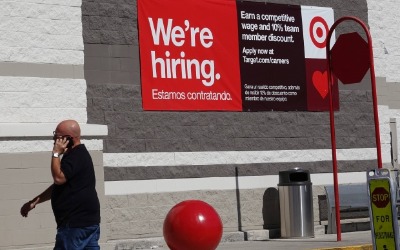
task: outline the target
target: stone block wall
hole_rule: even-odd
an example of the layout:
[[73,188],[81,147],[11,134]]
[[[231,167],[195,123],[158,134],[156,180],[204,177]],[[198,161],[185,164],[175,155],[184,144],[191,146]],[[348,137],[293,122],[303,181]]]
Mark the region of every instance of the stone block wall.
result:
[[2,52],[0,56],[0,123],[23,123],[36,122],[41,123],[58,122],[63,119],[73,118],[81,122],[87,122],[86,108],[87,104],[86,95],[86,83],[84,79],[83,65],[84,61],[81,14],[81,1],[70,1],[66,3],[55,0],[50,0],[43,3],[35,1],[16,1],[2,1],[0,31],[0,48]]
[[[82,123],[95,123],[107,125],[109,132],[104,141],[104,158],[102,154],[103,145],[88,141],[98,162],[98,186],[103,206],[102,241],[160,236],[163,219],[172,206],[185,199],[202,199],[215,207],[222,217],[225,231],[259,229],[278,222],[263,217],[266,208],[264,197],[267,189],[276,187],[278,171],[297,167],[307,169],[318,176],[314,196],[321,194],[321,187],[330,181],[320,181],[320,176],[328,176],[332,171],[330,151],[329,116],[327,112],[145,112],[142,110],[136,1],[76,0],[66,2],[58,0],[35,1],[14,0],[3,2],[0,11],[0,134],[0,157],[4,163],[0,169],[1,191],[0,223],[10,227],[0,229],[0,248],[40,247],[54,243],[54,223],[48,219],[51,212],[44,203],[26,220],[16,215],[21,203],[47,185],[47,151],[53,125],[63,119],[75,119]],[[385,165],[390,164],[389,118],[399,116],[395,82],[400,82],[399,59],[397,2],[392,0],[321,1],[313,0],[292,1],[288,0],[280,3],[332,7],[336,18],[348,15],[357,16],[370,26],[373,40],[377,76],[383,78],[378,87],[382,143]],[[366,168],[376,167],[375,143],[370,80],[367,75],[360,85],[340,87],[341,110],[335,114],[339,156],[339,171],[353,177],[345,181],[359,181]],[[338,28],[337,34],[361,29],[349,23]],[[38,137],[36,133],[39,124],[45,126]],[[22,233],[28,234],[25,239],[15,236]],[[239,189],[234,178],[240,178]],[[35,227],[37,234],[30,233]]]
[[[258,181],[265,177],[277,175],[279,171],[297,167],[307,169],[314,173],[331,173],[329,112],[145,112],[142,108],[136,2],[116,1],[111,2],[83,0],[82,5],[83,34],[85,47],[85,77],[87,81],[88,122],[108,125],[109,134],[104,143],[104,159],[108,218],[107,223],[111,239],[137,238],[161,236],[163,219],[170,208],[183,199],[200,199],[211,202],[217,209],[224,221],[224,230],[229,231],[264,228],[263,195],[267,188],[276,186],[277,181]],[[335,114],[337,144],[345,156],[339,159],[340,172],[363,172],[367,166],[376,166],[371,90],[368,75],[361,84],[353,88],[340,88],[340,111]],[[288,4],[298,4],[334,8],[335,19],[347,15],[354,15],[368,23],[368,7],[366,1],[359,1],[355,4],[350,4],[346,1],[300,1],[283,1]],[[361,29],[351,24],[339,26],[337,34]],[[235,189],[234,178],[243,176],[239,190]],[[217,204],[213,197],[222,202]]]
[[[239,223],[241,224],[242,229],[262,229],[263,227],[262,203],[263,194],[265,190],[244,190],[240,191],[240,201],[237,200],[237,195],[235,190],[219,191],[221,190],[213,190],[182,192],[172,192],[159,194],[149,193],[127,195],[107,196],[107,204],[106,208],[107,218],[107,226],[110,233],[110,239],[144,238],[149,237],[159,237],[163,234],[162,230],[165,217],[172,207],[178,203],[187,200],[201,200],[206,202],[213,206],[220,216],[224,227],[224,232],[234,232],[238,231]],[[240,214],[237,212],[240,208]],[[239,222],[239,216],[242,218]]]
[[[135,156],[139,153],[170,152],[238,151],[249,151],[300,150],[330,149],[329,116],[326,112],[259,112],[254,113],[238,112],[143,112],[141,104],[141,93],[136,2],[117,1],[109,4],[105,1],[87,1],[82,3],[83,34],[85,46],[85,75],[88,86],[88,122],[107,124],[109,128],[109,135],[105,141],[105,153],[111,157],[118,157],[123,161],[124,156],[120,153],[131,153]],[[369,148],[374,146],[371,92],[364,88],[353,90],[342,90],[340,95],[341,111],[337,114],[338,140],[338,148]],[[302,3],[287,1],[284,3],[332,7],[336,18],[349,14],[357,15],[367,23],[368,17],[366,1],[359,1],[357,8],[346,3],[309,1]],[[339,26],[339,33],[350,29],[351,25]],[[105,167],[115,167],[115,165],[109,165],[106,159]],[[125,171],[112,168],[106,171]],[[132,167],[133,162],[121,167]],[[148,179],[155,178],[148,175]],[[350,127],[350,131],[345,129]]]
[[[106,198],[106,216],[107,214],[106,226],[109,233],[109,240],[137,239],[142,238],[161,237],[163,234],[163,226],[164,220],[172,207],[180,202],[187,200],[201,200],[206,202],[212,206],[217,211],[221,218],[224,233],[243,231],[269,229],[275,229],[280,228],[280,222],[279,199],[275,199],[278,192],[277,188],[272,188],[268,189],[227,190],[213,190],[161,193],[163,194],[148,193],[124,195],[108,195]],[[313,186],[314,224],[319,225],[321,221],[318,200],[318,196],[325,195],[324,186]]]
[[398,2],[394,0],[387,0],[381,1],[367,0],[368,12],[368,22],[373,42],[373,46],[376,75],[379,77],[385,77],[389,83],[400,83],[400,74],[398,70],[400,66],[400,63],[398,59],[400,55],[399,45],[400,33],[398,30],[400,24],[400,20],[396,18],[398,5]]
[[[37,249],[44,246],[54,246],[56,231],[56,225],[50,201],[39,204],[30,212],[27,218],[21,217],[20,210],[23,204],[40,194],[52,184],[52,178],[49,165],[51,157],[50,152],[0,153],[0,159],[1,163],[0,170],[0,221],[1,225],[0,232],[0,249],[20,249],[29,247]],[[98,193],[102,209],[101,214],[104,221],[106,217],[105,210],[104,179],[102,151],[90,151],[94,163],[97,182],[96,189]],[[101,241],[107,241],[107,227],[102,226],[101,230],[103,231]]]

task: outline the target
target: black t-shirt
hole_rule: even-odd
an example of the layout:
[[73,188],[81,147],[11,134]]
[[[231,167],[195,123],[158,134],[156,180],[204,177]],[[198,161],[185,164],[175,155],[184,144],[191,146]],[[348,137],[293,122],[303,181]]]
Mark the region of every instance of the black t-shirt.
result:
[[96,183],[94,168],[92,159],[84,144],[80,144],[68,151],[63,157],[61,161],[61,169],[67,179],[66,183],[59,185],[53,184],[53,187],[51,201],[53,211],[56,221],[58,227],[64,226],[75,227],[84,227],[94,225],[100,223],[100,204],[95,187]]

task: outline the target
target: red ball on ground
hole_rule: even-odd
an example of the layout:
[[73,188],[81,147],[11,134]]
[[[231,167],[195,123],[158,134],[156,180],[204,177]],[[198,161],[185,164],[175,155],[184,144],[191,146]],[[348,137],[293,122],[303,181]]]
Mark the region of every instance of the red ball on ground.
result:
[[220,217],[214,208],[207,203],[199,200],[188,200],[179,203],[172,208],[167,215],[164,221],[163,230],[164,239],[171,250],[215,250],[220,242],[222,235],[222,223]]

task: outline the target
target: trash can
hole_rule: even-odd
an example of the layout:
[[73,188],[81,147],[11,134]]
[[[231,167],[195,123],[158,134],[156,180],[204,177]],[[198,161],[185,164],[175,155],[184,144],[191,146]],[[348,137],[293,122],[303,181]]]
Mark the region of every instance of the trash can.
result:
[[314,226],[313,205],[312,184],[309,171],[297,168],[279,172],[279,182],[278,186],[279,194],[280,213],[281,231],[281,238],[288,238],[314,237]]

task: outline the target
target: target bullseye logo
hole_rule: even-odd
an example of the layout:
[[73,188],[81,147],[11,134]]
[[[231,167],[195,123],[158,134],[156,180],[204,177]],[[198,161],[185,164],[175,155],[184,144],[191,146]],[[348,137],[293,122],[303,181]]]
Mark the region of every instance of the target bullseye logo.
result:
[[315,46],[319,48],[324,48],[326,45],[326,38],[328,34],[329,30],[327,23],[323,18],[319,16],[315,16],[310,22],[309,31],[311,39]]

